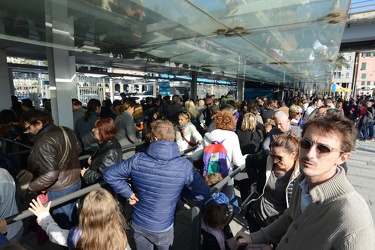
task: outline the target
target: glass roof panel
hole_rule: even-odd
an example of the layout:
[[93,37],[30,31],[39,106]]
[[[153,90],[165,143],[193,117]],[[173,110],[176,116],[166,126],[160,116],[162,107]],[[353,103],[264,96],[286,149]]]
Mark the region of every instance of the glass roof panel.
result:
[[[176,68],[235,77],[240,72],[244,73],[247,80],[280,84],[305,82],[326,85],[330,80],[332,67],[339,49],[349,6],[350,0],[286,0],[282,1],[266,0],[188,0],[184,1],[166,0],[161,1],[149,0],[68,0],[66,6],[63,1],[44,0],[5,0],[0,15],[0,38],[9,40],[67,49],[76,52],[83,52],[105,57],[105,62],[111,65],[111,60],[107,60],[110,55],[123,62],[116,61],[117,66],[141,67],[149,65],[149,69],[160,70],[164,67],[171,67],[171,61]],[[85,57],[75,53],[76,59],[89,62]]]

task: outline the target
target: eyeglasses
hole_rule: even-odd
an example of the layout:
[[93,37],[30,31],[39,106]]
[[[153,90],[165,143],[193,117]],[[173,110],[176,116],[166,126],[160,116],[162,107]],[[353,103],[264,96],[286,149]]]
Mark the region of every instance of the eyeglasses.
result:
[[30,124],[30,125],[24,128],[24,132],[30,131],[29,130],[32,124]]
[[313,142],[306,138],[302,138],[301,140],[300,138],[299,144],[301,149],[308,150],[315,144],[316,146],[316,150],[321,154],[328,154],[332,152],[337,151],[341,153],[345,152],[344,151],[337,149],[332,148],[326,145],[319,143],[317,143]]
[[275,160],[276,158],[277,162],[283,161],[281,160],[286,156],[290,154],[286,154],[282,156],[271,154],[270,153],[271,158]]

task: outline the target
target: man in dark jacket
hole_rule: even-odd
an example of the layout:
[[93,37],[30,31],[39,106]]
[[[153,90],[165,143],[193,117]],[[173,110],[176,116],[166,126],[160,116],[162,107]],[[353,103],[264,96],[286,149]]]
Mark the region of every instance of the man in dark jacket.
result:
[[180,104],[180,96],[178,95],[173,95],[172,97],[172,101],[170,104],[166,105],[164,105],[161,109],[161,111],[165,118],[166,118],[175,124],[178,124],[178,115],[183,111],[183,107]]
[[[36,109],[25,112],[21,117],[21,123],[25,129],[25,133],[29,133],[36,136],[32,139],[34,145],[28,159],[28,168],[37,178],[28,184],[27,188],[31,191],[36,192],[43,192],[47,191],[49,201],[56,199],[79,190],[81,186],[80,171],[80,166],[78,156],[82,150],[79,142],[73,131],[65,127],[59,127],[54,124],[50,114]],[[69,229],[76,224],[73,218],[75,205],[75,201],[52,210],[52,216],[61,228]]]
[[[146,250],[155,248],[160,249],[168,249],[172,246],[174,235],[173,230],[176,205],[182,190],[189,192],[189,198],[194,197],[194,199],[207,201],[211,198],[209,188],[190,162],[186,159],[180,156],[177,144],[174,142],[175,138],[175,133],[171,122],[162,120],[157,120],[151,124],[151,142],[146,152],[137,154],[127,160],[112,166],[105,171],[103,176],[105,181],[109,183],[113,190],[129,200],[129,204],[133,205],[132,229],[134,230],[134,238],[138,249]],[[132,187],[129,186],[126,181],[130,176],[132,180]]]

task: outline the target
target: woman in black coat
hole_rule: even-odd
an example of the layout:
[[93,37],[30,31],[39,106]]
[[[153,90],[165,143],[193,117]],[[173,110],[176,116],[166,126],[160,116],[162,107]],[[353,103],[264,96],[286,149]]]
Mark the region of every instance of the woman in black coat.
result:
[[[255,115],[252,113],[246,113],[243,118],[242,125],[241,123],[241,128],[237,130],[237,133],[239,140],[241,151],[243,155],[248,154],[260,154],[261,144],[263,140],[264,136],[263,131],[257,128],[257,123]],[[240,173],[235,176],[235,180],[239,183],[241,196],[242,200],[245,200],[250,193],[250,185],[252,184],[247,174],[245,173]]]
[[93,130],[95,137],[99,142],[99,147],[95,152],[88,160],[89,168],[83,168],[81,171],[81,175],[85,183],[89,185],[96,183],[102,180],[102,175],[105,170],[112,165],[121,161],[122,161],[122,149],[120,144],[116,138],[115,140],[116,130],[116,126],[114,120],[111,118],[104,118],[96,121]]

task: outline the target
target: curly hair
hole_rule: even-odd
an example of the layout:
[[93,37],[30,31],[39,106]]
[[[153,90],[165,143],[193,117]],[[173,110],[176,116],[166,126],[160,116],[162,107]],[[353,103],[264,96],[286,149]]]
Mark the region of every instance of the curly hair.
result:
[[80,214],[78,227],[82,229],[82,234],[76,245],[76,249],[125,249],[127,245],[127,239],[124,228],[126,225],[125,220],[121,212],[118,204],[111,194],[106,189],[97,189],[90,192],[85,198],[83,202],[83,206]]
[[221,111],[214,116],[214,122],[217,129],[227,130],[229,131],[233,131],[236,125],[236,123],[235,118],[231,111],[226,110],[222,110],[224,111]]

